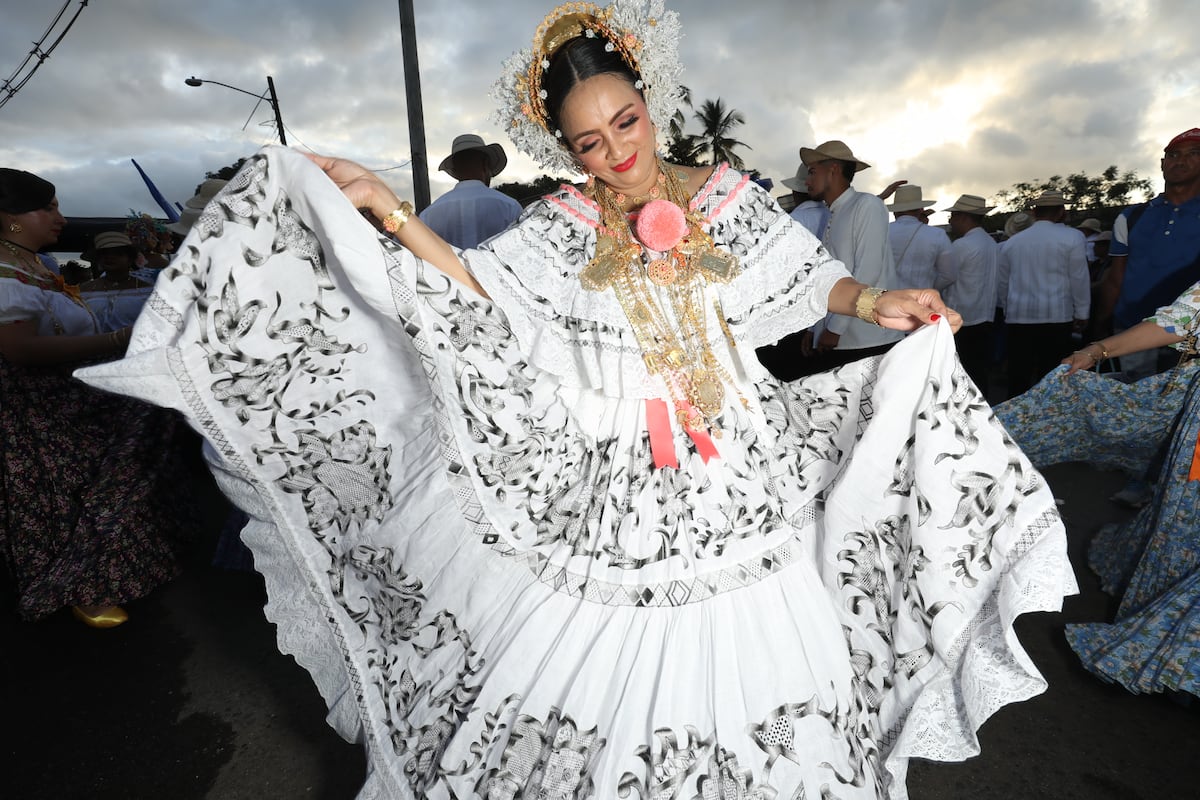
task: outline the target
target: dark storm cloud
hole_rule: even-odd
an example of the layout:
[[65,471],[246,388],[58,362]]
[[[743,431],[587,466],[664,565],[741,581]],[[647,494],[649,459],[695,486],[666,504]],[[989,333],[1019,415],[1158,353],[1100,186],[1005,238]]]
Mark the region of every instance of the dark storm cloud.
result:
[[[800,146],[839,137],[866,151],[878,166],[866,182],[881,185],[895,175],[953,191],[992,192],[1019,180],[1117,163],[1155,177],[1163,139],[1195,124],[1196,82],[1187,0],[1139,0],[836,2],[674,0],[684,25],[682,55],[696,102],[718,97],[747,116],[736,136],[754,148],[743,153],[749,165],[776,179],[794,174]],[[64,42],[17,97],[0,110],[2,161],[44,173],[58,184],[67,213],[99,216],[157,210],[128,160],[136,157],[171,200],[185,201],[201,177],[274,140],[273,116],[265,103],[252,115],[255,99],[217,86],[185,87],[190,74],[260,93],[273,75],[291,145],[350,156],[380,170],[406,162],[410,153],[398,11],[395,0],[296,0],[292,2],[108,0],[89,4]],[[533,178],[538,171],[491,122],[489,90],[505,57],[524,46],[552,3],[536,1],[443,0],[415,3],[429,164],[434,170],[455,135],[470,131],[505,145],[511,158],[507,179]],[[0,75],[7,76],[61,4],[7,3],[0,31]],[[408,168],[382,172],[401,194],[412,194]],[[432,173],[434,196],[450,186],[448,177]]]

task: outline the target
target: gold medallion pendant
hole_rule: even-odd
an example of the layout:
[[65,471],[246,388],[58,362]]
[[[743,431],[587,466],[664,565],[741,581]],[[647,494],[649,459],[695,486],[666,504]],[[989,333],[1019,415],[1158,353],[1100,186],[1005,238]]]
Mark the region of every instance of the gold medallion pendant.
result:
[[723,405],[725,390],[722,382],[718,376],[709,371],[698,370],[690,376],[691,392],[691,402],[706,418],[711,419],[715,418],[721,410]]
[[647,273],[650,281],[659,286],[668,286],[674,283],[677,277],[677,272],[671,258],[658,258],[651,261],[647,264]]

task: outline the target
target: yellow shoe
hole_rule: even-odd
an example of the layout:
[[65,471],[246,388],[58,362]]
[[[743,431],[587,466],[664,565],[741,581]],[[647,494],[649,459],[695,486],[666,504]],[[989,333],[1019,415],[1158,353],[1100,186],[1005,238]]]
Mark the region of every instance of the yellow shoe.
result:
[[102,629],[111,628],[120,625],[128,620],[128,613],[119,606],[113,606],[105,607],[95,614],[86,613],[80,606],[72,606],[72,614],[79,620],[90,627]]

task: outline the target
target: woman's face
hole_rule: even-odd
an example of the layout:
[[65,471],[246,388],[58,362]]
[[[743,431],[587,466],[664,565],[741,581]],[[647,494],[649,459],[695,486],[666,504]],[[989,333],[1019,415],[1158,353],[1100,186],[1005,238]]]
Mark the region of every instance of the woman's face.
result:
[[582,81],[570,91],[565,99],[559,116],[564,139],[585,170],[617,192],[629,195],[645,195],[655,185],[658,176],[655,135],[645,104],[639,92],[623,78],[613,74],[600,74]]
[[[60,212],[57,198],[52,198],[49,204],[44,208],[10,216],[12,221],[22,229],[20,236],[35,250],[56,243],[67,221]],[[0,231],[0,235],[9,236],[13,234],[6,230]]]

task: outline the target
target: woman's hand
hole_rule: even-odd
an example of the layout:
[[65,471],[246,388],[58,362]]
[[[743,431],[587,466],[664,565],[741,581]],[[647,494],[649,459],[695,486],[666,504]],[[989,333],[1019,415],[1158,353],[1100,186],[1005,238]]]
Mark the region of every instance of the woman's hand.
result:
[[390,188],[374,173],[362,166],[350,160],[309,153],[304,153],[308,158],[321,168],[356,208],[369,210],[376,218],[381,220],[400,205],[400,200]]
[[875,315],[881,327],[903,331],[912,331],[924,325],[937,323],[940,319],[945,318],[955,333],[962,327],[962,318],[957,312],[946,306],[938,291],[931,289],[898,289],[887,291],[878,298],[875,305]]
[[1065,374],[1070,375],[1082,369],[1088,370],[1094,367],[1098,364],[1098,357],[1091,351],[1096,348],[1093,347],[1074,352],[1060,362],[1060,363],[1069,367]]
[[[355,162],[344,159],[305,153],[330,178],[356,208],[368,210],[375,218],[376,225],[400,206],[400,199],[378,176]],[[489,297],[483,288],[464,266],[457,253],[414,213],[392,235],[418,258],[433,265],[484,298]]]

